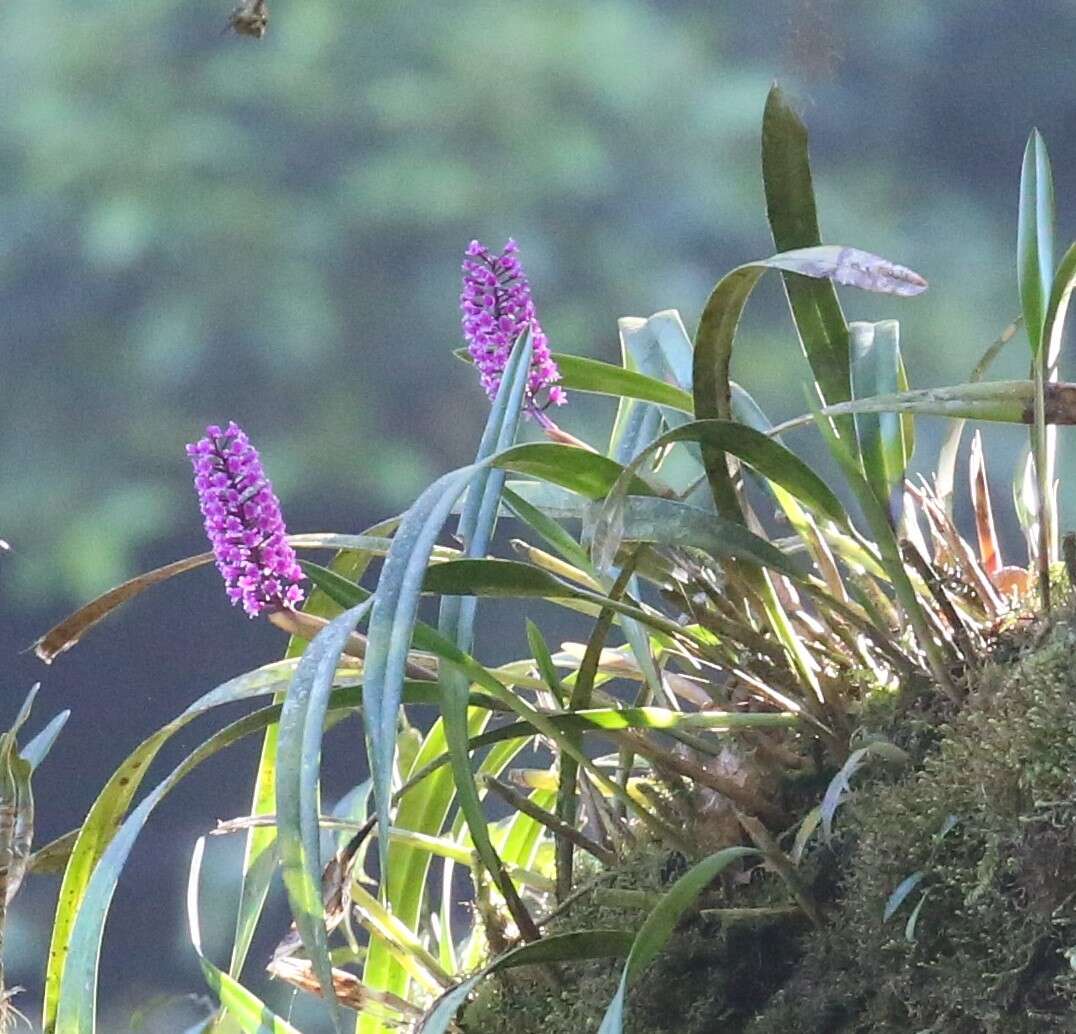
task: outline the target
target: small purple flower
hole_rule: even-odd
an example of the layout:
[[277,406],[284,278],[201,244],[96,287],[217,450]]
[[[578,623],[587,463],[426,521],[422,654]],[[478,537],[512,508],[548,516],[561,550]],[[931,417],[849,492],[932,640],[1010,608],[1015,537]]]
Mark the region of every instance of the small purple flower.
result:
[[245,433],[233,422],[224,430],[214,424],[206,428],[206,437],[185,447],[193,466],[204,525],[216,559],[216,566],[225,580],[227,594],[233,605],[240,602],[251,619],[263,612],[296,607],[305,597],[298,584],[305,577],[287,540],[279,503],[263,470],[260,459]]
[[491,400],[496,396],[511,349],[519,337],[528,326],[532,334],[532,364],[526,395],[526,408],[535,415],[550,405],[562,405],[567,401],[565,392],[557,383],[562,377],[551,357],[547,339],[537,319],[528,281],[518,257],[518,244],[509,238],[501,255],[496,255],[476,240],[469,245],[462,267],[462,291],[460,299],[463,332],[471,356],[480,373],[482,386]]

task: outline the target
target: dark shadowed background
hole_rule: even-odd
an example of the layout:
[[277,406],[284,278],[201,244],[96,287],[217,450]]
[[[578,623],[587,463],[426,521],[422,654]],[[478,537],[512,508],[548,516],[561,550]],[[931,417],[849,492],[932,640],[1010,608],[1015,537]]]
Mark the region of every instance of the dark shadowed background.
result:
[[[9,720],[32,681],[43,680],[35,727],[63,707],[73,718],[36,780],[40,844],[76,825],[111,770],[139,740],[217,682],[280,654],[281,635],[229,608],[210,569],[144,595],[47,670],[23,649],[67,610],[136,571],[204,549],[183,447],[210,421],[239,420],[260,448],[294,531],[356,531],[405,507],[431,477],[471,458],[487,405],[469,370],[455,360],[459,259],[472,236],[497,247],[516,236],[553,349],[616,358],[616,317],[678,307],[691,327],[713,282],[732,265],[770,253],[758,164],[761,105],[775,77],[796,97],[809,127],[825,239],[872,250],[925,274],[932,290],[911,302],[842,294],[850,317],[898,317],[913,385],[957,383],[1018,310],[1013,256],[1019,159],[1031,125],[1043,130],[1054,160],[1061,239],[1076,229],[1076,12],[1067,0],[879,4],[784,0],[754,6],[713,0],[545,2],[272,0],[270,32],[261,43],[222,33],[229,0],[8,0],[0,14],[0,534],[15,550],[0,562],[0,719]],[[106,937],[101,991],[105,1030],[182,1030],[198,1003],[156,1003],[203,986],[183,926],[183,882],[194,837],[246,808],[254,748],[239,748],[183,785],[152,820],[120,885]],[[804,410],[804,368],[776,285],[766,285],[747,316],[733,373],[776,419]],[[28,987],[19,1004],[36,1014],[56,880],[34,878],[15,902],[7,952],[10,980]],[[220,951],[231,926],[230,845],[214,843],[206,880],[210,950]],[[1012,548],[1010,470],[1024,435],[991,430],[987,454]],[[350,724],[330,738],[331,778],[341,790],[361,767],[360,738]],[[612,410],[592,397],[574,397],[561,423],[582,436],[603,432]],[[504,654],[524,649],[520,624],[499,614],[486,639]],[[1017,338],[994,369],[999,378],[1025,375],[1027,346]],[[204,738],[196,724],[164,753],[161,773]],[[934,463],[939,428],[923,427],[917,467]],[[278,907],[251,957],[263,960],[284,920]],[[288,994],[277,988],[269,1001],[286,1012]],[[551,641],[569,627],[547,623]]]

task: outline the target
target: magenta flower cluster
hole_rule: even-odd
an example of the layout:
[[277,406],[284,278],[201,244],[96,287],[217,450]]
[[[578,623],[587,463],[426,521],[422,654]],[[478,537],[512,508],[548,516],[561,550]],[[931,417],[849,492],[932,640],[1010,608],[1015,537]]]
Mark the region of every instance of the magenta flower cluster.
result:
[[496,255],[476,240],[469,245],[462,267],[462,291],[460,299],[463,333],[471,356],[480,373],[482,385],[490,399],[495,398],[511,350],[520,335],[529,327],[532,334],[532,359],[526,403],[528,409],[535,413],[551,405],[564,405],[567,396],[558,383],[561,375],[550,354],[547,339],[537,319],[529,284],[518,256],[518,244],[509,238],[501,255]]
[[195,470],[195,481],[206,531],[216,559],[216,565],[226,583],[227,594],[233,605],[241,602],[246,613],[253,618],[263,612],[296,607],[305,597],[298,583],[305,577],[297,562],[295,552],[288,543],[278,499],[264,473],[259,456],[242,429],[232,422],[224,430],[214,424],[206,428],[206,436],[185,448]]

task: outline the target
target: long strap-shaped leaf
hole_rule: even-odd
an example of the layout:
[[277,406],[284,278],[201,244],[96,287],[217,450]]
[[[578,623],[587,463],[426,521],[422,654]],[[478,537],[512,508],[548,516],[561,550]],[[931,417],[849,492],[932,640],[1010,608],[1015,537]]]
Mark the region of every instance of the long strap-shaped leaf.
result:
[[[926,281],[911,270],[859,249],[837,246],[804,247],[739,267],[724,277],[713,290],[701,316],[695,340],[693,396],[696,419],[728,419],[731,414],[730,364],[737,327],[748,299],[763,274],[770,269],[799,274],[810,278],[825,279],[875,292],[909,296],[926,290]],[[725,451],[703,442],[703,456],[716,505],[721,515],[735,519],[740,518],[740,508],[726,464]]]
[[[470,763],[468,751],[468,700],[471,682],[459,669],[444,665],[438,670],[442,698],[441,710],[460,806],[479,856],[490,872],[525,940],[537,940],[538,930],[519,897],[493,845]],[[532,341],[528,330],[514,346],[480,443],[475,464],[480,464],[509,448],[515,439],[530,374]],[[481,465],[473,477],[458,528],[467,558],[485,557],[495,528],[506,471]],[[470,652],[473,640],[477,598],[447,595],[442,598],[438,632],[465,652]]]
[[76,919],[83,907],[91,876],[137,791],[150,764],[162,747],[177,733],[198,717],[217,707],[256,695],[283,691],[295,671],[295,662],[278,662],[230,680],[202,696],[177,717],[145,739],[119,766],[99,793],[79,830],[74,847],[68,860],[60,890],[52,932],[43,1006],[43,1027],[48,1032],[56,1022],[56,1010],[69,963],[69,948]]
[[203,836],[197,840],[192,856],[189,873],[187,898],[188,924],[191,943],[197,955],[207,984],[221,1003],[245,1034],[301,1034],[295,1027],[268,1009],[262,1001],[236,979],[220,970],[205,956],[201,941],[198,895],[199,879],[206,840]]
[[[239,901],[229,969],[230,976],[239,978],[276,869],[276,827],[267,825],[251,827],[246,836]],[[266,730],[257,767],[254,775],[250,815],[263,815],[274,811],[278,726],[273,726]],[[357,584],[374,555],[369,549],[340,551],[332,562],[332,576],[347,584]],[[334,617],[341,608],[325,591],[314,591],[303,605],[303,613],[328,619]],[[383,542],[386,551],[390,541],[383,537],[395,530],[399,518],[392,518],[366,531],[362,537]],[[285,652],[285,659],[299,658],[308,643],[293,636]],[[359,600],[351,600],[343,609],[354,606]]]
[[[213,554],[207,552],[177,561],[137,576],[107,591],[77,610],[47,632],[33,644],[36,656],[46,664],[50,663],[60,654],[74,647],[88,631],[119,607],[153,586],[194,569],[210,564],[214,559]],[[345,535],[329,533],[312,533],[288,537],[288,543],[298,549],[361,550],[380,556],[388,551],[390,544],[387,539],[366,535]],[[394,522],[388,521],[379,526],[383,528]]]
[[348,638],[373,603],[365,601],[331,621],[311,642],[299,664],[284,701],[279,728],[276,773],[276,809],[278,838],[283,878],[293,918],[332,1015],[334,1026],[343,1034],[343,1022],[335,994],[322,903],[318,791],[324,721],[338,663]]
[[[824,408],[814,413],[800,415],[775,426],[768,432],[772,436],[779,436],[797,428],[813,424],[817,416],[831,417],[869,413],[898,413],[917,416],[933,416],[1001,423],[1031,424],[1034,419],[1034,398],[1036,389],[1034,380],[971,382],[959,385],[919,389],[872,397]],[[1045,384],[1045,420],[1048,425],[1076,425],[1076,383]],[[1076,251],[1073,252],[1073,269],[1076,273]]]
[[[775,246],[779,252],[819,245],[822,241],[817,214],[808,149],[808,136],[806,127],[788,103],[779,87],[775,85],[767,97],[762,124],[762,167],[768,217]],[[788,301],[803,351],[811,368],[822,402],[831,405],[849,400],[851,396],[847,326],[833,283],[786,272],[782,277]],[[851,441],[852,424],[845,419],[837,423],[840,435]]]
[[[821,515],[828,517],[840,524],[847,524],[847,518],[840,502],[825,482],[787,448],[772,449],[773,438],[749,426],[725,419],[696,420],[670,431],[655,440],[629,464],[608,493],[595,524],[592,551],[599,570],[609,565],[619,543],[624,506],[635,473],[655,452],[677,442],[698,442],[713,453],[720,455],[721,476],[728,479],[724,457],[727,452],[754,468],[760,475],[778,484]],[[730,498],[735,505],[730,511],[718,511],[724,523],[743,522],[734,491]],[[727,480],[728,490],[732,492],[731,480]]]
[[[443,475],[424,491],[404,516],[380,574],[369,625],[363,688],[364,714],[376,813],[382,823],[388,827],[391,811],[391,789],[400,698],[422,584],[432,547],[456,501],[466,489],[476,471],[473,465]],[[387,869],[387,839],[379,839],[379,857],[383,868]]]
[[95,1034],[97,976],[104,925],[118,879],[136,839],[154,809],[177,784],[204,761],[246,736],[262,731],[279,718],[280,706],[272,706],[246,716],[214,734],[189,755],[127,816],[109,841],[86,884],[81,903],[70,929],[70,935],[61,948],[66,960],[55,1008],[54,1029],[57,1034]]
[[761,853],[753,848],[731,847],[715,853],[697,864],[675,882],[644,922],[635,938],[616,994],[606,1011],[598,1034],[622,1034],[628,989],[663,949],[680,919],[700,895],[724,869],[734,862],[745,857],[757,856]]
[[[912,417],[889,414],[858,414],[854,421],[863,473],[877,496],[889,510],[892,522],[896,522],[902,500],[901,488],[914,445],[910,431]],[[853,395],[857,399],[896,393],[907,387],[899,341],[899,323],[893,319],[874,323],[856,321],[849,325]]]
[[1052,474],[1051,444],[1047,431],[1045,412],[1045,388],[1050,376],[1048,351],[1043,347],[1045,322],[1053,281],[1054,190],[1049,158],[1044,140],[1036,128],[1029,136],[1022,163],[1018,217],[1017,261],[1018,284],[1031,354],[1035,388],[1033,425],[1030,438],[1030,445],[1035,465],[1038,527],[1039,581],[1043,607],[1049,612],[1051,603],[1049,575],[1055,518],[1051,488]]

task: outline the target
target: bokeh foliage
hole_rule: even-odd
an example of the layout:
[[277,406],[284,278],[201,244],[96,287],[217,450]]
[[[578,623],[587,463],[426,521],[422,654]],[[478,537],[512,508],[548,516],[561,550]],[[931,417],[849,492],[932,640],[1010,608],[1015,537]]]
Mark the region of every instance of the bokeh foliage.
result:
[[[833,215],[824,232],[912,262],[933,280],[938,305],[905,321],[905,345],[921,377],[956,383],[966,371],[966,345],[987,342],[1017,310],[1000,256],[1011,233],[1011,154],[1035,119],[1054,140],[1058,167],[1068,166],[1066,31],[1030,36],[1032,25],[1073,26],[1065,4],[1035,0],[1020,11],[960,2],[929,9],[842,10],[829,0],[773,3],[744,20],[733,5],[602,0],[592,3],[364,3],[355,8],[325,0],[273,4],[270,32],[261,43],[218,33],[228,13],[219,3],[151,0],[135,5],[67,2],[7,5],[0,48],[6,114],[0,127],[0,309],[4,317],[5,433],[0,439],[0,525],[20,552],[4,579],[17,598],[80,598],[131,571],[139,545],[173,535],[192,518],[175,445],[223,414],[240,419],[263,444],[288,507],[333,492],[342,512],[399,509],[432,472],[464,457],[483,416],[478,393],[446,355],[458,341],[455,302],[458,257],[470,237],[522,240],[544,323],[557,350],[612,356],[616,316],[675,305],[692,321],[718,268],[766,249],[754,155],[760,100],[775,74],[802,85],[815,127],[820,205]],[[743,377],[764,403],[797,407],[802,373],[794,353],[782,348],[761,377]],[[960,310],[946,308],[947,280],[960,280]],[[1017,74],[1020,53],[1034,44],[1036,59]]]

